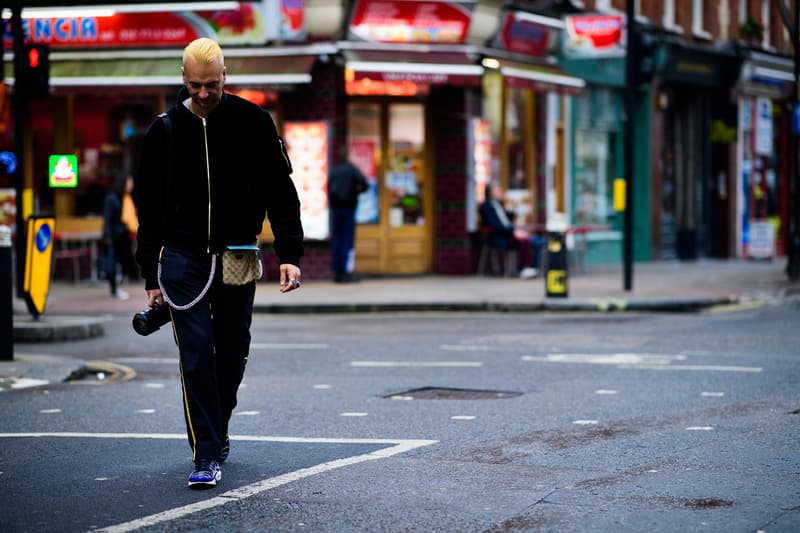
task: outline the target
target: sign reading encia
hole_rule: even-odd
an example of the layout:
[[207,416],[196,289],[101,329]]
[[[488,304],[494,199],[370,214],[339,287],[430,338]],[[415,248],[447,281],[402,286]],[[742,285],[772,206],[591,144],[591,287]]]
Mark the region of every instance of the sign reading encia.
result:
[[49,156],[49,186],[52,188],[75,188],[78,184],[78,160],[77,155],[71,154],[55,154]]

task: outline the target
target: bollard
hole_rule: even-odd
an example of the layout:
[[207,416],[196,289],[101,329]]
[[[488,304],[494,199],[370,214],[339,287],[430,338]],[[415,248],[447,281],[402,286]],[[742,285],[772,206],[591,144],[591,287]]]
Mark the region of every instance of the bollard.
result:
[[566,298],[568,295],[568,263],[566,241],[566,237],[565,233],[552,231],[548,233],[547,250],[547,266],[545,274],[546,297],[561,297]]
[[0,224],[0,360],[13,361],[13,310],[12,289],[13,285],[12,272],[12,249],[11,228]]

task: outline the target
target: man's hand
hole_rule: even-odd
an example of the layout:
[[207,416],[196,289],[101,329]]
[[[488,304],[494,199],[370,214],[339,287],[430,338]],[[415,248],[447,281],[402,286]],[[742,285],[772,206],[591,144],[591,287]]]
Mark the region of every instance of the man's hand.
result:
[[300,286],[301,272],[298,266],[290,264],[280,264],[280,292],[285,293],[299,288]]
[[148,307],[153,308],[161,306],[165,303],[162,293],[160,289],[155,289],[151,290],[146,290],[147,298],[147,303]]

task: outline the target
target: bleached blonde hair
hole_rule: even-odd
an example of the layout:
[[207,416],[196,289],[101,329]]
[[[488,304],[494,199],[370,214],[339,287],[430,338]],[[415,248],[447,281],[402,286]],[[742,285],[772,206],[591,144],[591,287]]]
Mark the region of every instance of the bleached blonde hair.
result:
[[208,64],[216,60],[222,66],[224,66],[224,58],[222,50],[218,43],[209,38],[198,38],[185,47],[183,54],[183,64],[185,65],[189,59],[191,59],[201,64]]

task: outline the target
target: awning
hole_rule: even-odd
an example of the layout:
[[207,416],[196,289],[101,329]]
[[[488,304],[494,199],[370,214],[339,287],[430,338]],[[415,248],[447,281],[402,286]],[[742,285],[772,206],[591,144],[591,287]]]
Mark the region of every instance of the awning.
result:
[[409,82],[433,85],[448,85],[479,86],[484,69],[464,53],[452,52],[425,52],[358,50],[344,51],[346,68],[352,72],[355,80],[369,79],[396,82]]
[[737,89],[740,93],[755,96],[764,96],[775,99],[789,98],[794,80],[794,64],[792,58],[785,56],[780,56],[761,52],[749,51],[744,58],[738,82]]
[[586,85],[585,80],[568,74],[556,67],[523,63],[504,60],[500,60],[500,73],[505,77],[509,85],[513,87],[528,88],[543,91],[563,92],[577,95]]
[[[50,65],[50,85],[55,88],[62,87],[90,87],[173,86],[181,84],[181,59],[180,52],[174,57],[157,57],[153,58],[133,57],[116,57],[112,54],[105,54],[109,57],[86,54],[86,58],[80,58],[78,53],[63,53],[64,59],[60,59],[58,53],[51,54]],[[317,55],[276,56],[240,57],[226,56],[227,84],[238,86],[267,86],[311,83],[310,71]],[[13,78],[13,62],[6,62],[6,79]]]

